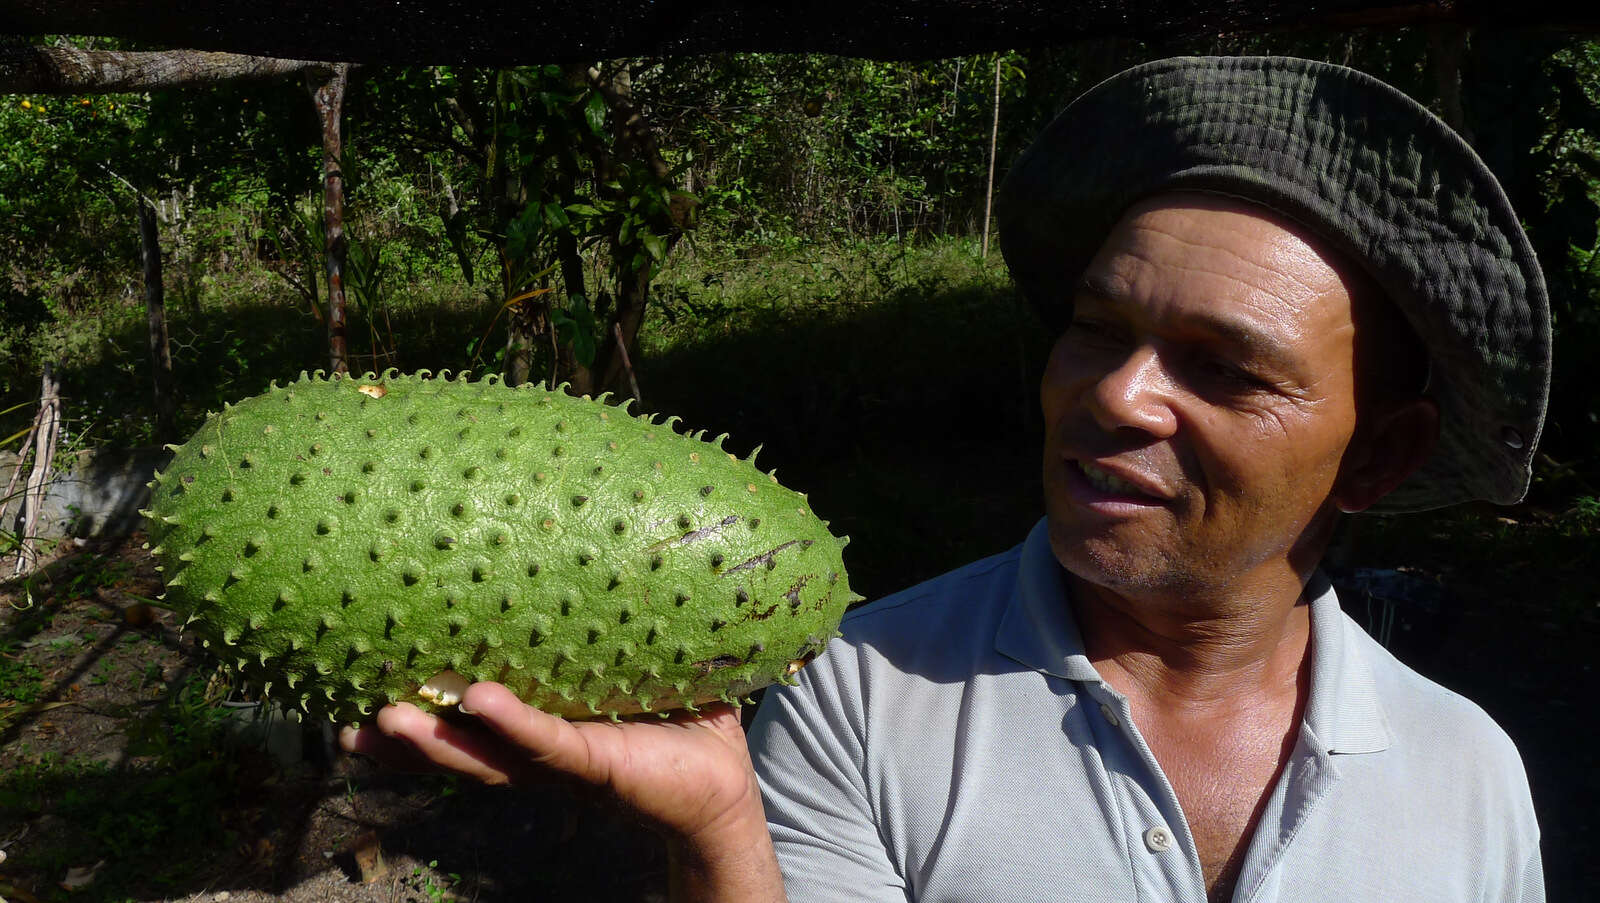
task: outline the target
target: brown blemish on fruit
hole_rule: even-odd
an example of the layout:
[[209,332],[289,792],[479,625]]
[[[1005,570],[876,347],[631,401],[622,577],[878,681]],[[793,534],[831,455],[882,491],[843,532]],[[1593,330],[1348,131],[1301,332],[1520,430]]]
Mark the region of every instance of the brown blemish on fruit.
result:
[[693,666],[699,670],[704,675],[713,671],[746,664],[744,660],[736,656],[726,655],[720,655],[710,659],[694,662]]
[[778,546],[727,569],[722,573],[725,575],[735,573],[740,571],[752,569],[759,565],[772,564],[775,557],[778,553],[800,542],[799,540],[792,540]]

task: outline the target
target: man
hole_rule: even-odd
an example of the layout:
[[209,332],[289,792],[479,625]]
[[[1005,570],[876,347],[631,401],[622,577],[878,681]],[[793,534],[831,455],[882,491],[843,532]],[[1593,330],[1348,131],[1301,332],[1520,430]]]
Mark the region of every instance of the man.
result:
[[731,711],[663,725],[569,725],[531,711],[494,685],[475,685],[463,702],[489,729],[472,732],[400,705],[345,743],[394,763],[446,768],[498,783],[552,768],[607,786],[674,837],[688,897],[748,901],[789,900],[1542,900],[1538,833],[1521,764],[1506,736],[1476,707],[1408,670],[1349,622],[1316,565],[1344,512],[1425,508],[1476,497],[1511,502],[1524,493],[1548,384],[1548,316],[1537,264],[1499,188],[1462,141],[1394,89],[1347,69],[1293,59],[1167,60],[1132,69],[1090,90],[1049,127],[1007,178],[1002,240],[1016,282],[1060,333],[1043,378],[1045,517],[1019,547],[851,613],[829,652],[801,672],[801,685],[768,694],[745,749]]

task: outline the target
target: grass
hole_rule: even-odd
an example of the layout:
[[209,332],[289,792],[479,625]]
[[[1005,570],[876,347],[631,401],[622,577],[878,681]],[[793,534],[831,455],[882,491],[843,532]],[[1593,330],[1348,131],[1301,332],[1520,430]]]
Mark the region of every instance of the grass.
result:
[[177,889],[214,859],[215,850],[232,847],[228,815],[240,793],[238,747],[230,738],[226,716],[207,694],[205,679],[193,677],[138,725],[128,748],[135,764],[118,764],[46,754],[22,762],[0,778],[0,833],[27,822],[53,834],[48,843],[32,843],[7,866],[55,875],[103,861],[92,887],[74,898],[121,899],[126,892]]
[[[37,701],[43,688],[43,676],[39,669],[17,654],[15,642],[9,642],[0,646],[0,706],[8,703],[29,704]],[[4,707],[0,707],[0,725],[5,721]]]

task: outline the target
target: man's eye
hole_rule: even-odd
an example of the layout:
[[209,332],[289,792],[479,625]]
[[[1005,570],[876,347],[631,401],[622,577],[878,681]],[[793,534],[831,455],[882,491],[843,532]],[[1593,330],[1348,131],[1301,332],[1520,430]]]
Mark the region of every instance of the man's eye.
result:
[[1222,359],[1212,359],[1203,365],[1202,370],[1214,379],[1240,387],[1257,388],[1266,388],[1269,384],[1254,373],[1228,360]]
[[1110,324],[1100,320],[1085,318],[1074,318],[1069,325],[1069,330],[1084,336],[1107,340],[1117,340],[1121,338],[1121,332]]

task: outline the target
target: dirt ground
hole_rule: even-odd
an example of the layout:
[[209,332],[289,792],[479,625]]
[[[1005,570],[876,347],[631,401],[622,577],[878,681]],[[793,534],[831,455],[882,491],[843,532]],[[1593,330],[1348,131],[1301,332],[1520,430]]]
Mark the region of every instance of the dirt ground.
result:
[[[119,544],[65,547],[31,582],[0,585],[0,849],[0,901],[27,903],[44,900],[339,901],[350,903],[459,900],[664,901],[667,859],[657,837],[624,815],[597,808],[567,789],[496,791],[436,777],[391,774],[334,753],[328,730],[268,720],[207,673],[170,614],[140,603],[159,593],[159,581],[137,535]],[[1592,614],[1556,620],[1506,614],[1529,601],[1486,596],[1458,587],[1446,613],[1403,609],[1391,625],[1392,649],[1420,670],[1480,703],[1507,728],[1523,752],[1541,812],[1550,900],[1583,899],[1600,879],[1600,849],[1593,832],[1600,782],[1586,729],[1600,684],[1591,662],[1600,620]]]

